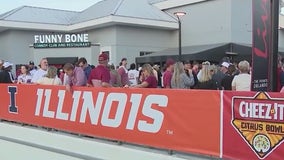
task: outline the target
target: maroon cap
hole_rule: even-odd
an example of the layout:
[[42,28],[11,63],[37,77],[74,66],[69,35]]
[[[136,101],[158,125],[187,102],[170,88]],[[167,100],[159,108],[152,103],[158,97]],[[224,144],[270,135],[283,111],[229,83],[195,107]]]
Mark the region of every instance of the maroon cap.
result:
[[109,59],[109,58],[108,54],[104,53],[101,53],[98,58],[98,61],[105,61]]
[[166,67],[170,67],[169,66],[174,64],[176,62],[174,60],[170,58],[171,59],[167,59],[166,63]]

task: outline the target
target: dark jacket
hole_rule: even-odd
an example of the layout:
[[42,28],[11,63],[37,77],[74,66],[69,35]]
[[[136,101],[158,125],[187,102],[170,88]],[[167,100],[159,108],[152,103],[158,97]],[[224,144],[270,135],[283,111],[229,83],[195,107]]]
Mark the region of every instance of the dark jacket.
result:
[[0,83],[12,83],[12,80],[11,80],[9,72],[5,70],[0,70]]
[[217,88],[217,82],[215,80],[211,79],[211,80],[204,82],[199,82],[195,85],[195,89],[202,89],[213,90],[217,90],[218,86]]
[[234,77],[234,75],[225,74],[227,75],[222,79],[221,83],[221,87],[222,86],[224,90],[232,90],[232,81]]

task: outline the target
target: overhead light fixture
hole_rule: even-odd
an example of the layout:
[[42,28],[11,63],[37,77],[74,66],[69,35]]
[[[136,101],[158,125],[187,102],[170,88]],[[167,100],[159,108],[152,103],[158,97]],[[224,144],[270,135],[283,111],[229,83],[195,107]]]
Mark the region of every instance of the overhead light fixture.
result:
[[174,15],[178,17],[182,17],[182,16],[186,15],[186,12],[174,12]]

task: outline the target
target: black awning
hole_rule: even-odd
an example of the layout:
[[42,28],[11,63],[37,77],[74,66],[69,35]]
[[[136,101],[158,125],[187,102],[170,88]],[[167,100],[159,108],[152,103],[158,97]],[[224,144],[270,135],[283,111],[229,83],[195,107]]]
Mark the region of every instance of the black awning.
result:
[[[190,46],[182,47],[182,59],[184,60],[199,61],[209,61],[217,63],[221,61],[224,57],[228,57],[237,62],[243,60],[251,61],[251,55],[252,51],[251,48],[251,44],[245,44],[225,43],[221,43],[217,44],[202,45],[194,46]],[[171,48],[165,50],[148,55],[139,57],[136,58],[136,64],[152,63],[156,63],[163,64],[166,60],[168,58],[178,59],[178,48]]]

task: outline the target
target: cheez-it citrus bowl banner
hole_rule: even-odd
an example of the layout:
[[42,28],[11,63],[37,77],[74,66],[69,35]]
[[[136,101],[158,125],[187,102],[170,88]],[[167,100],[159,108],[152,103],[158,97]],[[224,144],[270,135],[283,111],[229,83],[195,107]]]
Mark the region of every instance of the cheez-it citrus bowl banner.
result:
[[74,88],[73,94],[66,91],[64,86],[19,85],[10,85],[0,84],[0,91],[1,95],[0,102],[0,119],[2,119],[52,128],[92,136],[143,145],[186,152],[204,154],[219,157],[220,151],[220,91],[177,90],[157,89],[148,89],[116,88],[107,89],[101,88]]
[[243,159],[256,160],[260,159],[275,160],[283,159],[284,145],[282,145],[284,138],[284,95],[279,93],[253,92],[224,92],[224,110],[223,147],[224,157],[232,159]]

